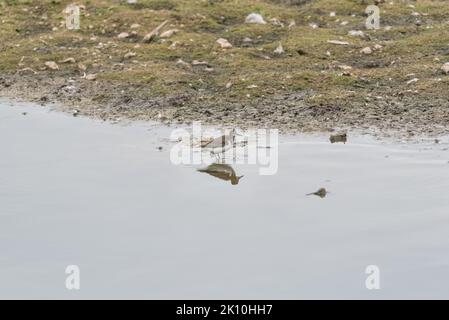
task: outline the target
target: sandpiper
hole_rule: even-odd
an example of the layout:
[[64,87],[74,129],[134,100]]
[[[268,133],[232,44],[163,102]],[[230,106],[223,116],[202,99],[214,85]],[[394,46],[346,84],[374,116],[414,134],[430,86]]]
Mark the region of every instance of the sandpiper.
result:
[[235,143],[235,137],[236,133],[235,129],[232,129],[228,135],[224,135],[220,137],[218,137],[212,140],[208,141],[201,142],[201,146],[200,144],[202,150],[208,151],[213,155],[218,155],[224,153],[233,147]]

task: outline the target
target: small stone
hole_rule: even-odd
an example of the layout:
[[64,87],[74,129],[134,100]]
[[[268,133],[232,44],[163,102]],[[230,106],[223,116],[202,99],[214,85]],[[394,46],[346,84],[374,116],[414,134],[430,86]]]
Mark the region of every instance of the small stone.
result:
[[225,87],[227,88],[225,89],[230,89],[233,85],[233,84],[231,81],[227,83]]
[[178,66],[184,67],[191,68],[191,65],[190,64],[186,62],[181,59],[178,59],[176,63],[177,67]]
[[359,30],[350,30],[348,33],[348,35],[355,37],[365,38],[363,37],[365,37],[365,33],[363,31]]
[[233,47],[231,43],[229,43],[229,41],[223,38],[221,38],[216,41],[221,47],[221,48],[226,49],[232,48]]
[[270,18],[270,22],[274,25],[284,27],[284,25],[280,20],[276,18],[272,18],[271,20]]
[[252,24],[266,24],[266,22],[262,16],[262,15],[256,13],[252,13],[248,15],[245,20],[245,23]]
[[172,30],[168,30],[162,33],[161,32],[160,38],[169,38],[171,37],[178,32],[180,31],[177,29],[170,29]]
[[87,75],[86,75],[85,79],[91,81],[95,81],[96,79],[96,74],[89,74]]
[[336,40],[329,40],[326,42],[330,44],[341,45],[349,45],[349,42]]
[[285,52],[281,43],[279,43],[278,47],[274,50],[274,54],[281,55]]
[[351,66],[345,65],[340,65],[337,67],[343,70],[350,70],[353,68]]
[[124,57],[126,59],[128,59],[136,56],[137,54],[134,52],[129,52],[125,54]]
[[78,116],[79,112],[79,110],[76,110],[76,109],[72,111],[72,114],[74,117]]
[[367,55],[372,54],[373,51],[372,50],[370,47],[367,47],[363,48],[361,51],[360,49],[360,53],[366,54]]
[[414,78],[412,79],[408,81],[407,80],[407,85],[409,85],[417,82],[420,80],[418,78]]
[[207,67],[208,63],[207,61],[206,61],[193,60],[192,63],[193,66],[197,66],[206,65]]
[[176,49],[179,44],[180,46],[180,42],[176,41],[174,41],[168,48],[168,49],[173,50],[175,50]]
[[59,70],[59,67],[56,62],[52,61],[47,61],[46,63],[45,61],[45,66],[50,69],[53,70]]
[[70,57],[65,59],[61,61],[59,62],[61,63],[74,63],[76,62],[74,58],[72,57]]
[[125,32],[123,32],[121,33],[117,36],[119,39],[124,39],[129,37],[129,33]]
[[132,29],[136,29],[140,27],[140,25],[136,23],[133,24],[129,27]]
[[449,74],[449,62],[445,63],[441,68],[441,69],[445,74]]

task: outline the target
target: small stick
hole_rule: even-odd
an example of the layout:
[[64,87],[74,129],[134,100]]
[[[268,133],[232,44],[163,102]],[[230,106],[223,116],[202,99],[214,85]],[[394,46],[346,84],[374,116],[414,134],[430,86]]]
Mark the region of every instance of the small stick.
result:
[[145,36],[143,40],[144,42],[148,42],[148,43],[152,41],[154,37],[158,36],[161,30],[168,22],[168,20],[167,20],[162,23],[156,28],[152,31],[146,35]]

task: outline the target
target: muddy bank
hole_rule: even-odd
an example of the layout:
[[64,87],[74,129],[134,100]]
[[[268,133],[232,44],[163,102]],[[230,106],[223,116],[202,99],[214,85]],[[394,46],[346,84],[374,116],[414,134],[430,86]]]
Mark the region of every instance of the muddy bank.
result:
[[224,94],[213,92],[189,90],[184,93],[161,96],[153,96],[150,88],[140,85],[107,81],[91,81],[68,74],[53,75],[46,72],[32,74],[0,75],[0,96],[9,98],[35,102],[45,106],[52,106],[67,112],[76,112],[81,115],[107,120],[118,121],[125,119],[136,120],[154,120],[169,124],[189,123],[195,121],[221,126],[276,128],[285,133],[312,132],[330,132],[340,129],[351,129],[378,135],[395,135],[404,137],[441,135],[449,133],[449,99],[433,94],[394,91],[390,89],[382,91],[367,92],[364,99],[360,98],[360,94],[354,97],[336,98],[333,103],[310,103],[316,92],[309,90],[254,98],[244,102]]

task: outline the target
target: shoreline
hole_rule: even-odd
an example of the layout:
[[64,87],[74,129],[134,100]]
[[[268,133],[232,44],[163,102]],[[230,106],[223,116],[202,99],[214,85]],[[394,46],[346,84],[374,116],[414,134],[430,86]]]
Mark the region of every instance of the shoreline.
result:
[[[278,129],[280,133],[288,135],[315,133],[331,134],[343,130],[364,135],[368,134],[381,139],[386,138],[414,140],[418,139],[435,138],[449,134],[449,121],[446,127],[439,124],[429,124],[432,116],[427,112],[425,119],[401,115],[401,122],[391,121],[385,113],[375,117],[359,118],[360,108],[343,113],[341,117],[330,118],[331,112],[316,114],[310,113],[311,107],[306,105],[304,97],[299,97],[293,93],[282,98],[270,97],[265,99],[257,106],[251,104],[243,107],[252,111],[230,115],[229,106],[235,105],[235,101],[228,101],[218,96],[182,96],[152,97],[130,94],[133,90],[138,91],[133,84],[115,84],[108,82],[83,80],[76,77],[49,77],[45,72],[33,76],[7,75],[0,76],[0,96],[9,100],[35,103],[69,113],[75,112],[80,115],[102,120],[116,122],[124,120],[133,121],[153,121],[167,125],[188,125],[195,121],[199,121],[204,124],[217,127],[260,128]],[[447,112],[449,118],[449,107],[440,106],[435,112]],[[301,111],[285,110],[287,102]],[[214,100],[218,103],[212,108],[207,101]],[[376,108],[368,106],[366,112],[370,113]],[[208,106],[202,109],[201,103]]]
[[[150,126],[146,129],[151,131],[158,128],[169,129],[173,129],[183,128],[189,130],[193,123],[178,123],[162,122],[157,119],[143,118],[145,119],[122,117],[118,116],[107,118],[92,114],[80,112],[75,115],[69,105],[65,105],[57,102],[40,103],[29,99],[8,97],[1,94],[0,99],[0,103],[7,104],[14,108],[21,107],[43,108],[49,112],[56,112],[71,117],[95,121],[111,125],[144,127]],[[411,136],[400,132],[391,130],[377,131],[371,128],[370,130],[354,128],[346,131],[348,135],[348,140],[343,144],[370,144],[375,145],[379,144],[392,145],[434,145],[441,144],[442,146],[449,142],[449,134],[443,133],[437,136],[432,135],[420,134]],[[303,132],[299,131],[286,131],[279,130],[279,136],[285,140],[290,142],[295,141],[299,138],[304,139],[303,143],[320,143],[329,144],[330,137],[341,131],[329,131],[319,130]],[[221,130],[232,127],[240,130],[253,129],[261,129],[254,127],[245,127],[225,125],[218,125],[207,122],[200,122],[202,130],[206,132],[216,134]],[[90,110],[96,110],[92,106]],[[340,141],[335,144],[342,144]],[[265,128],[268,129],[277,129],[275,128]]]

